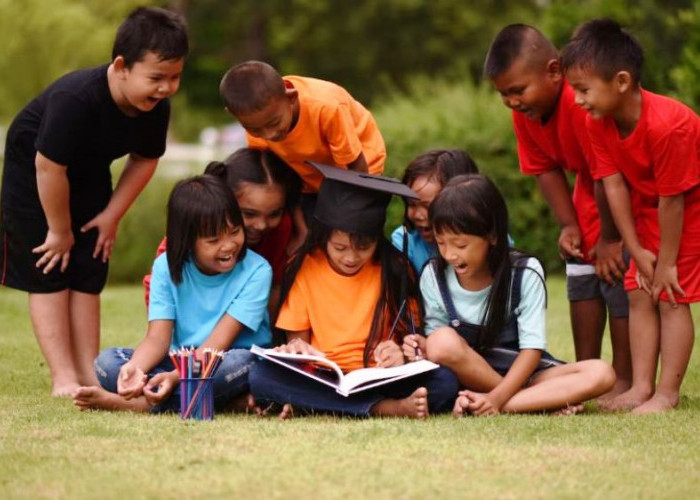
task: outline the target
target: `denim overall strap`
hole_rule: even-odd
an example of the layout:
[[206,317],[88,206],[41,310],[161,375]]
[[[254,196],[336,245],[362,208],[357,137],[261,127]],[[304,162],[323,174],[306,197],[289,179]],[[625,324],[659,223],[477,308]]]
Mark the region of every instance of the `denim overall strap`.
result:
[[498,340],[498,346],[519,349],[517,317],[517,310],[519,306],[521,298],[521,292],[522,282],[526,259],[519,259],[512,267],[512,278],[509,302],[509,308],[507,321],[505,327]]
[[456,330],[467,342],[471,346],[476,346],[478,338],[479,331],[481,327],[467,322],[460,318],[448,289],[446,279],[444,273],[439,271],[438,262],[436,258],[432,258],[429,262],[435,274],[443,304],[448,314],[450,326]]

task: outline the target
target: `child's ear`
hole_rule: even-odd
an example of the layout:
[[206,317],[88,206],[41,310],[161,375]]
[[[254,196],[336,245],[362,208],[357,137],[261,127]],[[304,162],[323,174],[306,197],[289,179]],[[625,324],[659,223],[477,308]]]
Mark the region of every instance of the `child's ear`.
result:
[[563,76],[561,69],[561,65],[559,59],[554,58],[549,60],[546,65],[546,70],[547,74],[553,81],[557,82],[561,80]]
[[128,69],[126,62],[123,56],[119,55],[113,60],[112,65],[114,69],[116,74],[123,78],[125,73]]
[[617,87],[619,93],[624,93],[628,91],[632,86],[632,79],[631,74],[627,71],[620,71],[612,78]]
[[298,99],[298,92],[296,89],[292,88],[286,88],[285,91],[285,95],[289,101],[290,103],[295,104]]

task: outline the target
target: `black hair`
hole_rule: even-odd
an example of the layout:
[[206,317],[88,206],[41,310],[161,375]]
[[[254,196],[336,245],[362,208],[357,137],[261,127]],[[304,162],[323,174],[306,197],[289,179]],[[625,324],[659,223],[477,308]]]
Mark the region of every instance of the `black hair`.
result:
[[485,61],[483,73],[486,78],[493,79],[506,72],[517,59],[524,56],[543,63],[558,57],[556,49],[549,39],[534,27],[524,24],[511,24],[502,29],[496,36],[489,47]]
[[[410,187],[418,178],[425,177],[430,180],[436,180],[443,188],[451,178],[463,174],[478,173],[478,166],[468,153],[459,149],[436,149],[425,152],[413,159],[406,169],[402,178],[402,183]],[[404,225],[410,230],[414,229],[413,225],[408,216],[408,201],[404,199],[405,210],[404,211]]]
[[[375,306],[372,323],[370,326],[363,356],[364,365],[368,366],[374,349],[382,341],[386,330],[386,318],[396,319],[405,299],[406,304],[394,331],[394,339],[400,344],[404,336],[419,330],[423,316],[423,307],[416,276],[408,260],[386,239],[383,232],[371,235],[349,233],[350,241],[353,246],[364,246],[377,241],[377,246],[372,259],[381,266],[381,286],[379,298]],[[281,286],[280,307],[284,302],[307,255],[315,251],[322,251],[327,258],[326,250],[327,244],[335,229],[315,219],[310,223],[310,230],[302,247],[295,253],[285,271]],[[275,331],[275,343],[285,342],[280,331]]]
[[112,51],[112,60],[119,56],[123,56],[126,67],[130,68],[136,63],[142,60],[147,52],[154,52],[161,61],[179,60],[185,57],[189,50],[187,26],[183,17],[176,13],[157,7],[138,7],[128,15],[118,28]]
[[269,64],[258,61],[248,61],[239,64],[229,69],[222,78],[219,89],[226,108],[235,116],[261,110],[274,98],[284,97],[286,92],[284,81],[279,73]]
[[[226,230],[229,224],[243,227],[243,219],[234,195],[221,179],[210,175],[199,175],[177,182],[170,195],[167,206],[166,251],[171,278],[176,285],[182,282],[182,271],[186,260],[192,256],[197,238],[217,236]],[[246,248],[245,243],[238,256],[239,261],[245,257]]]
[[578,68],[587,71],[592,71],[606,81],[611,81],[620,70],[629,72],[635,86],[639,84],[644,58],[643,50],[638,41],[615,21],[610,19],[595,19],[582,24],[574,32],[571,39],[562,51],[561,57],[563,70]]
[[[527,254],[510,248],[508,238],[508,210],[502,194],[490,179],[480,174],[471,174],[456,176],[448,183],[432,203],[430,209],[430,219],[436,234],[447,231],[458,234],[468,234],[494,241],[488,252],[487,262],[493,281],[489,292],[482,322],[484,326],[480,332],[477,348],[481,349],[495,345],[507,322],[513,264],[521,260]],[[448,263],[439,255],[438,262],[438,272],[444,273]]]
[[205,169],[205,174],[213,175],[222,179],[236,195],[244,183],[249,183],[259,185],[266,185],[275,184],[280,186],[285,193],[285,209],[289,210],[298,204],[301,192],[301,180],[294,170],[271,151],[246,148],[241,148],[230,155],[222,161],[210,162]]

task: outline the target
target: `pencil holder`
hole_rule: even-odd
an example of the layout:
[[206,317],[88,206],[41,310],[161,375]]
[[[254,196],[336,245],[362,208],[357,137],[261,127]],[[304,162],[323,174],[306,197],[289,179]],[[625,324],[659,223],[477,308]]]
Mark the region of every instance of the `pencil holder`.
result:
[[214,416],[213,378],[190,378],[188,379],[180,379],[180,417],[185,420],[191,419],[200,420],[212,420]]

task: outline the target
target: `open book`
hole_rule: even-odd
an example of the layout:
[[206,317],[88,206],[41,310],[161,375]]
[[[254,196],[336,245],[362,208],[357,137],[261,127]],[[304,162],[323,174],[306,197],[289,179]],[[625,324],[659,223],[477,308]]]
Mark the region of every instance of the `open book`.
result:
[[284,353],[254,345],[250,348],[252,353],[334,388],[336,392],[344,396],[389,383],[438,368],[438,364],[425,360],[417,361],[398,366],[387,368],[376,367],[360,369],[344,374],[337,364],[323,356]]

